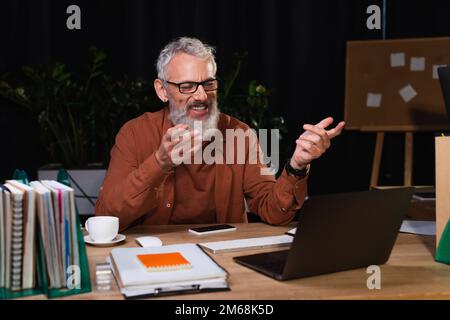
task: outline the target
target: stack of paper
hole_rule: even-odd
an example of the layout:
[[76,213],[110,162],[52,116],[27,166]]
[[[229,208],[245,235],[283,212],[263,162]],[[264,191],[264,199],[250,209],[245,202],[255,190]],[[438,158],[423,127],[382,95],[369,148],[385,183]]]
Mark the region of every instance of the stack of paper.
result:
[[404,220],[401,226],[400,231],[400,232],[417,234],[424,235],[436,235],[436,222],[434,221],[429,221],[409,220]]
[[40,223],[40,229],[43,240],[46,261],[51,288],[61,288],[65,287],[69,276],[68,269],[71,265],[79,265],[78,245],[76,239],[76,235],[74,190],[56,181],[46,180],[34,181],[29,184],[37,191],[37,212]]
[[[120,290],[125,297],[148,296],[156,296],[161,294],[174,293],[228,290],[227,277],[227,272],[223,269],[199,247],[195,244],[181,244],[158,247],[130,248],[119,248],[111,250],[111,263],[113,271],[119,285]],[[154,269],[149,270],[149,266],[152,268],[158,268],[158,272]]]

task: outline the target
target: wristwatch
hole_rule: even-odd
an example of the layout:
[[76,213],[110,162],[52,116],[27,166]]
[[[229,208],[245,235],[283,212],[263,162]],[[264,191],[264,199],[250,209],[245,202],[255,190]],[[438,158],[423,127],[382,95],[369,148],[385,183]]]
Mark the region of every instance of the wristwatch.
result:
[[290,163],[291,158],[289,158],[286,163],[285,167],[288,174],[296,177],[300,179],[304,178],[305,177],[309,174],[310,166],[310,164],[306,164],[308,165],[304,168],[302,169],[296,169],[291,166]]

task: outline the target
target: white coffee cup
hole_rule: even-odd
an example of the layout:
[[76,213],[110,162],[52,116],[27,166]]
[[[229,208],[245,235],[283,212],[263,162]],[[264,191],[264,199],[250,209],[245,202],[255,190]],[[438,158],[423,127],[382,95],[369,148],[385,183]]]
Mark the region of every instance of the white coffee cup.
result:
[[85,224],[85,228],[88,232],[91,239],[95,242],[108,242],[113,240],[117,236],[119,228],[119,218],[111,216],[98,216],[94,217],[88,218]]

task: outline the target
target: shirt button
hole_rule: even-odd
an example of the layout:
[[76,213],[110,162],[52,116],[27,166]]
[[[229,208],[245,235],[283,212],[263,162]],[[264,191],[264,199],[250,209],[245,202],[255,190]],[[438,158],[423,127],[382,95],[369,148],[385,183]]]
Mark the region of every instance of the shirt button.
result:
[[166,205],[167,208],[170,208],[171,206],[170,202],[169,204],[168,202]]

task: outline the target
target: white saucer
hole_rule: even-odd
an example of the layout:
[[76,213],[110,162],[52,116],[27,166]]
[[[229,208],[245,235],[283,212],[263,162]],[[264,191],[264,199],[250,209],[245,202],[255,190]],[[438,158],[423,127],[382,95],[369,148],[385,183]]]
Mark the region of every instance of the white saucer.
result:
[[85,243],[96,246],[108,246],[116,244],[125,240],[126,238],[126,236],[122,234],[118,234],[113,240],[105,242],[97,242],[91,239],[89,235],[84,236],[84,239]]

